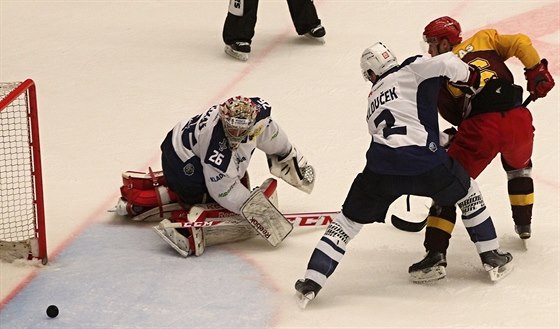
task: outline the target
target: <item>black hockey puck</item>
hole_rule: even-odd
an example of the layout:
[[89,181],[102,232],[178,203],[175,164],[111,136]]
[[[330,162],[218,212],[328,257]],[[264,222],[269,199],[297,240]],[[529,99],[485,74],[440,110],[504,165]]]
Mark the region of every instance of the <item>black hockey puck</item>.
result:
[[47,313],[48,317],[53,318],[57,317],[59,313],[59,310],[57,306],[55,305],[49,305],[46,311],[46,315]]

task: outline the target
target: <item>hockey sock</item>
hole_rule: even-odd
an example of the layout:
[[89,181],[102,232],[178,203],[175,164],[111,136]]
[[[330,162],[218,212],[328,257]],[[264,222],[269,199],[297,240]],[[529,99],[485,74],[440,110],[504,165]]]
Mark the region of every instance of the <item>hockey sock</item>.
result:
[[510,201],[513,219],[516,225],[527,225],[531,224],[533,204],[534,202],[534,187],[533,180],[531,176],[531,168],[525,168],[523,169],[507,171],[508,183],[507,187]]
[[357,223],[347,218],[341,212],[336,215],[335,219],[327,228],[317,245],[312,254],[308,264],[307,270],[304,278],[313,280],[323,287],[327,279],[335,270],[338,264],[341,260],[346,250],[346,246],[352,238],[354,238],[361,229],[364,224]]
[[436,251],[445,254],[448,247],[450,238],[456,222],[456,213],[455,206],[439,206],[434,204],[430,207],[425,234],[424,246],[427,251]]
[[476,182],[471,178],[471,185],[466,196],[459,200],[457,204],[461,210],[462,214],[462,220],[467,230],[471,240],[475,245],[479,254],[487,251],[494,250],[499,248],[499,243],[497,237],[496,231],[489,213],[486,207],[481,193]]

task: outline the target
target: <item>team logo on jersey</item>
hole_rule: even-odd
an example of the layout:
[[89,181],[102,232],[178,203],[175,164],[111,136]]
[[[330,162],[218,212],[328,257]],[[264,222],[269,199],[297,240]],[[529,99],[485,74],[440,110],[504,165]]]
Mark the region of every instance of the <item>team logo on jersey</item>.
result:
[[247,160],[248,159],[244,156],[241,157],[237,156],[236,155],[236,159],[235,159],[237,164],[238,164]]
[[184,166],[183,171],[186,176],[192,176],[194,173],[195,169],[193,164],[189,163],[188,164]]
[[227,144],[228,146],[227,139],[225,138],[220,142],[219,143],[219,151],[222,152],[228,148]]
[[230,193],[234,186],[235,186],[236,182],[234,182],[227,190],[221,193],[219,193],[218,197],[225,197]]
[[433,152],[436,152],[438,148],[436,144],[437,143],[431,142],[430,141],[428,148],[429,146],[429,150]]
[[248,135],[248,139],[251,141],[257,137],[262,133],[262,126],[260,126],[255,129]]

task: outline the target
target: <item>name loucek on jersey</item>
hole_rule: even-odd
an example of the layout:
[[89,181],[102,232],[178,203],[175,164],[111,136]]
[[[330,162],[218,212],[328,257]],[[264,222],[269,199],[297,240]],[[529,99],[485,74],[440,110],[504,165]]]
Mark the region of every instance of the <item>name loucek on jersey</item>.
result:
[[370,102],[368,111],[367,116],[367,120],[369,120],[370,116],[373,114],[376,109],[385,104],[396,99],[398,99],[398,96],[396,92],[396,87],[394,86],[390,88],[390,89],[379,92],[378,97],[377,95],[374,99],[370,98]]

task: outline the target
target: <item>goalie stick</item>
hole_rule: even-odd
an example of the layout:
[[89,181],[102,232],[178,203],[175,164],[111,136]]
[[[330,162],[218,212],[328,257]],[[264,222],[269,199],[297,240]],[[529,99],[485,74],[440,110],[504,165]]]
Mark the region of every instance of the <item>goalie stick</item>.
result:
[[[203,253],[205,246],[222,243],[225,241],[223,235],[219,239],[217,234],[214,237],[214,243],[210,241],[211,235],[203,235],[202,229],[207,229],[206,233],[217,232],[219,227],[221,231],[226,231],[236,230],[236,239],[240,241],[251,236],[246,234],[240,239],[239,236],[239,230],[246,230],[253,231],[257,229],[242,216],[232,213],[225,209],[203,209],[203,207],[197,207],[200,211],[193,221],[188,221],[189,216],[176,218],[177,222],[172,222],[168,219],[163,220],[157,225],[152,228],[160,237],[181,255],[186,257],[193,252],[197,257]],[[315,212],[313,213],[302,213],[280,214],[282,220],[286,222],[289,227],[290,232],[294,226],[317,226],[330,224],[333,220],[333,216],[337,212]],[[193,232],[201,233],[198,240],[192,236],[187,238],[193,240],[186,240],[179,234],[169,233],[176,232],[176,228],[187,228]],[[261,236],[274,246],[266,235],[265,237],[257,231]],[[231,240],[233,242],[237,240]]]
[[[201,216],[195,221],[190,222],[188,221],[177,221],[161,225],[166,228],[197,228],[206,227],[227,226],[244,224],[248,223],[245,219],[238,215],[229,217],[225,220],[223,220],[224,216],[220,216],[217,212],[214,212],[212,217],[207,217],[201,218]],[[283,214],[289,222],[290,221],[294,226],[302,227],[311,226],[324,226],[330,224],[334,219],[334,215],[338,212],[310,212],[308,213],[293,213]]]

